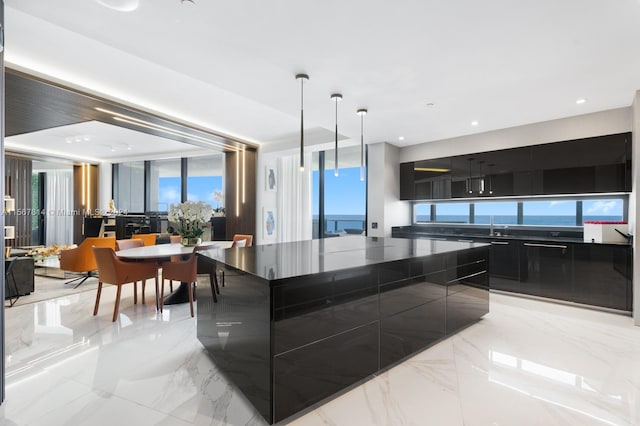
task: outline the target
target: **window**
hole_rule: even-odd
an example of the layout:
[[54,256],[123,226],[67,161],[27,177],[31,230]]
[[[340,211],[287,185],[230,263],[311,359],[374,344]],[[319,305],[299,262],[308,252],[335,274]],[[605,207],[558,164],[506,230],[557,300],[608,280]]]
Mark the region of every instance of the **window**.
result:
[[414,223],[425,223],[431,221],[431,208],[432,204],[428,203],[419,203],[414,205]]
[[[325,235],[364,234],[366,230],[366,181],[360,181],[360,146],[339,149],[339,165],[338,176],[335,176],[335,150],[329,150],[314,155],[313,190],[314,238],[319,235],[320,197],[324,196],[324,223],[322,228]],[[324,157],[324,170],[323,174],[324,186],[324,195],[320,194],[321,155]]]
[[214,208],[222,208],[225,206],[224,201],[224,187],[223,183],[224,169],[223,154],[210,156],[189,158],[187,161],[187,200],[192,201],[203,201],[209,204]]
[[176,204],[181,202],[181,159],[168,159],[166,160],[155,160],[150,162],[150,183],[149,187],[150,193],[149,199],[151,204],[146,208],[150,211],[168,211],[171,204]]
[[543,201],[527,201],[523,202],[523,225],[543,225],[566,226],[576,226],[577,208],[577,200],[561,200]]
[[117,177],[117,183],[114,187],[114,199],[117,210],[126,211],[130,213],[140,213],[144,212],[144,161],[138,161],[136,162],[123,163],[115,164],[114,170]]
[[518,202],[479,202],[475,204],[474,211],[474,224],[500,224],[509,225],[518,223]]
[[435,222],[458,223],[470,223],[470,203],[443,203],[441,204],[436,204],[436,213]]
[[583,201],[583,221],[603,220],[614,221],[620,221],[624,220],[624,204],[622,199],[605,199],[601,200],[587,200]]

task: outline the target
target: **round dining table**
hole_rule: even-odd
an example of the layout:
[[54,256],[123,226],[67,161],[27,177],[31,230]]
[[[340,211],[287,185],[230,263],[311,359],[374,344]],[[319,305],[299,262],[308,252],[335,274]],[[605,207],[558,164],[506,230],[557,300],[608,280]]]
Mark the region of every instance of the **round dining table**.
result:
[[[163,262],[171,259],[171,257],[191,254],[195,247],[191,246],[184,246],[178,243],[172,244],[162,244],[138,247],[117,251],[116,254],[119,258],[128,260],[149,261],[155,261],[159,265]],[[164,304],[167,305],[188,302],[188,284],[183,282],[175,291],[164,299]],[[233,243],[232,241],[208,241],[200,243],[199,247],[206,246],[211,249],[221,249],[230,248]],[[159,306],[159,299],[156,299],[156,305]]]

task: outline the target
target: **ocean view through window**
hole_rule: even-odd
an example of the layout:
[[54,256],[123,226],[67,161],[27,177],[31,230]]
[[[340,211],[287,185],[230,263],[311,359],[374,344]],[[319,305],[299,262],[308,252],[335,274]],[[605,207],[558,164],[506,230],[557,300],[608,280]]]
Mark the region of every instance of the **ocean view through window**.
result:
[[[449,203],[414,203],[414,223],[458,223],[486,225],[492,223],[496,225],[562,226],[582,226],[585,221],[601,220],[612,221],[621,221],[626,220],[625,211],[626,198],[563,198],[559,197],[552,200],[486,201]],[[435,217],[430,216],[435,210]]]
[[314,238],[319,238],[320,230],[320,208],[323,207],[324,221],[322,228],[324,233],[323,237],[329,237],[350,234],[364,235],[366,231],[366,182],[360,181],[360,170],[359,147],[340,148],[339,172],[337,177],[334,173],[334,150],[324,151],[324,198],[321,204],[320,199],[320,163],[314,158],[314,168],[312,176],[313,206],[312,204]]

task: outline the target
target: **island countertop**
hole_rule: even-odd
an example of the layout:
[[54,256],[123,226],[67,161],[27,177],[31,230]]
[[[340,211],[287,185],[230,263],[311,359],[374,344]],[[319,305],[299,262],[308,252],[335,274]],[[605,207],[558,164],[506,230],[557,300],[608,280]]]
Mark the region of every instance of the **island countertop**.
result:
[[477,247],[489,246],[484,243],[433,240],[352,236],[263,245],[234,249],[213,249],[199,252],[202,254],[229,267],[245,272],[266,280],[278,280],[340,270],[446,253]]

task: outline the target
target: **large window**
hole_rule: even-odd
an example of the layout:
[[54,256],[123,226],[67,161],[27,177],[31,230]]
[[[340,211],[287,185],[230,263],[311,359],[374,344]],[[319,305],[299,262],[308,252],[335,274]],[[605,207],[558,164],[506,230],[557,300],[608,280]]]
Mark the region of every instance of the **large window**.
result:
[[518,223],[518,202],[479,202],[475,203],[474,214],[474,223],[479,224],[501,224],[505,225],[516,224]]
[[436,205],[435,220],[436,222],[457,223],[470,223],[470,203],[443,203]]
[[622,199],[603,199],[601,200],[585,200],[582,205],[583,213],[583,221],[603,220],[616,221],[620,221],[624,220],[624,204]]
[[472,203],[463,202],[457,203],[414,203],[414,224],[431,222],[452,223],[466,223],[484,225],[490,224],[503,225],[556,226],[582,226],[584,221],[595,220],[604,220],[619,221],[628,220],[625,214],[627,197],[623,196],[619,198],[609,198],[605,199],[584,197],[576,198],[532,199],[522,199],[518,201],[486,201],[482,200]]
[[[360,181],[360,146],[339,149],[338,176],[335,175],[335,150],[330,150],[314,154],[313,189],[314,238],[318,238],[320,234],[320,206],[323,205],[324,221],[322,226],[323,236],[329,236],[349,234],[364,234],[366,230],[366,181]],[[320,175],[323,164],[324,168],[323,175],[324,191],[323,203],[320,203],[321,192],[320,187]]]
[[176,204],[181,202],[181,159],[168,159],[166,160],[156,160],[150,162],[150,193],[148,211],[168,211],[171,204]]
[[223,182],[224,170],[223,154],[210,156],[189,158],[187,162],[187,200],[194,201],[203,201],[215,208],[224,208],[224,186]]
[[576,226],[576,219],[577,215],[576,204],[576,200],[564,200],[563,199],[548,201],[527,201],[523,202],[523,219],[522,223],[526,225],[542,225],[565,226]]
[[131,213],[140,213],[144,212],[144,161],[138,161],[132,162],[115,164],[114,170],[117,177],[117,183],[114,187],[114,198],[117,210],[125,211]]

